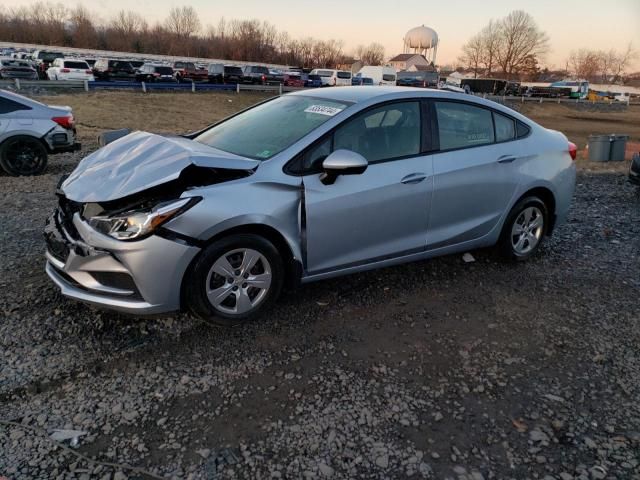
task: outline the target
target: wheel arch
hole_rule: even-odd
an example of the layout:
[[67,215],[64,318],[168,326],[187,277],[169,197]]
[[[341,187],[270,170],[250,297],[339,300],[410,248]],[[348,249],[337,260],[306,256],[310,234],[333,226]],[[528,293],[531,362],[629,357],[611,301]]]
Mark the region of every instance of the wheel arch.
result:
[[552,234],[555,226],[556,218],[556,199],[552,190],[544,186],[535,186],[524,192],[514,203],[514,206],[524,198],[534,196],[540,199],[545,205],[549,214],[549,222],[546,234],[548,237]]
[[201,250],[192,260],[186,270],[181,281],[181,306],[184,306],[184,290],[185,280],[192,270],[197,260],[204,249],[213,243],[223,238],[237,234],[251,234],[263,237],[274,245],[278,252],[282,255],[285,272],[284,287],[290,289],[294,289],[298,287],[302,276],[303,268],[301,262],[295,258],[293,250],[283,234],[275,228],[266,224],[250,223],[229,228],[217,233],[200,244]]
[[40,142],[43,145],[47,152],[47,154],[51,154],[51,147],[47,143],[45,139],[46,134],[41,136],[35,135],[33,131],[25,130],[14,130],[9,133],[5,135],[0,136],[0,148],[9,140],[18,136],[23,136],[30,137],[35,140]]

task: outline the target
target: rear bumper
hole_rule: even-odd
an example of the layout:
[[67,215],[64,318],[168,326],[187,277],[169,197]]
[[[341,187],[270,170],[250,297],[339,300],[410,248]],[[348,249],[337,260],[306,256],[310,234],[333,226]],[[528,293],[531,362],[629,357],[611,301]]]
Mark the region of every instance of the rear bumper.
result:
[[62,153],[73,152],[81,150],[82,146],[80,142],[74,142],[73,144],[69,145],[60,146],[56,146],[52,149],[52,153]]

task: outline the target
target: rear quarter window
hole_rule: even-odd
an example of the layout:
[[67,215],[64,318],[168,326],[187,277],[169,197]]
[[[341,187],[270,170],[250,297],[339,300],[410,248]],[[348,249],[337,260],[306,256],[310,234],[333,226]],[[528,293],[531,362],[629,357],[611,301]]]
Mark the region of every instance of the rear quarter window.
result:
[[515,121],[508,117],[495,112],[493,112],[495,128],[495,136],[497,142],[502,142],[511,140],[516,137],[516,132]]
[[17,102],[4,98],[0,98],[0,114],[6,114],[11,113],[16,111],[27,110],[31,110],[31,108],[27,106]]

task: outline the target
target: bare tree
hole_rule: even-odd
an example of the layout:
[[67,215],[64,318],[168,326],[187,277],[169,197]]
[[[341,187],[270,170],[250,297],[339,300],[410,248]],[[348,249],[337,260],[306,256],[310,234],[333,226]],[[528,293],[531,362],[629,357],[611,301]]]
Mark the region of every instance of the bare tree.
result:
[[506,76],[510,77],[518,73],[532,56],[539,59],[548,51],[548,38],[545,32],[541,31],[532,16],[524,11],[516,10],[503,19],[499,21],[500,38],[497,50],[497,62]]
[[186,39],[192,35],[196,35],[199,33],[201,26],[199,18],[194,8],[190,6],[184,6],[182,7],[176,7],[172,8],[166,21],[166,26],[170,33],[181,39]]
[[384,46],[378,43],[374,42],[366,46],[358,46],[356,49],[356,55],[363,63],[365,65],[377,66],[383,64],[385,56],[385,51]]
[[474,72],[474,78],[477,78],[484,53],[484,44],[482,34],[476,34],[465,43],[462,48],[462,54],[459,60],[465,67]]
[[578,78],[593,81],[599,77],[603,67],[603,56],[602,52],[586,49],[582,49],[571,52],[568,60],[569,66],[574,75]]
[[79,5],[69,13],[70,34],[71,42],[74,46],[80,46],[86,48],[97,48],[97,32],[92,20],[90,12],[82,5]]
[[480,40],[482,44],[482,49],[480,58],[480,62],[484,68],[486,76],[491,76],[491,73],[496,65],[498,50],[501,40],[501,33],[500,22],[496,21],[492,19],[480,32]]

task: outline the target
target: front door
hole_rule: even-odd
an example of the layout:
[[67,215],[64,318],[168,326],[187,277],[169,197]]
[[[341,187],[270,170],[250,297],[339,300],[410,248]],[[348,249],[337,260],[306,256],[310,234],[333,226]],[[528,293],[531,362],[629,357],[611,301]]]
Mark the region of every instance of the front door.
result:
[[[432,156],[422,154],[420,103],[415,100],[388,104],[357,115],[343,124],[331,135],[309,152],[307,164],[313,173],[304,176],[306,225],[306,269],[311,275],[422,251],[426,248],[426,236],[432,188]],[[370,163],[363,174],[339,176],[334,184],[326,185],[321,182],[318,165],[332,150],[346,149],[362,154]]]

